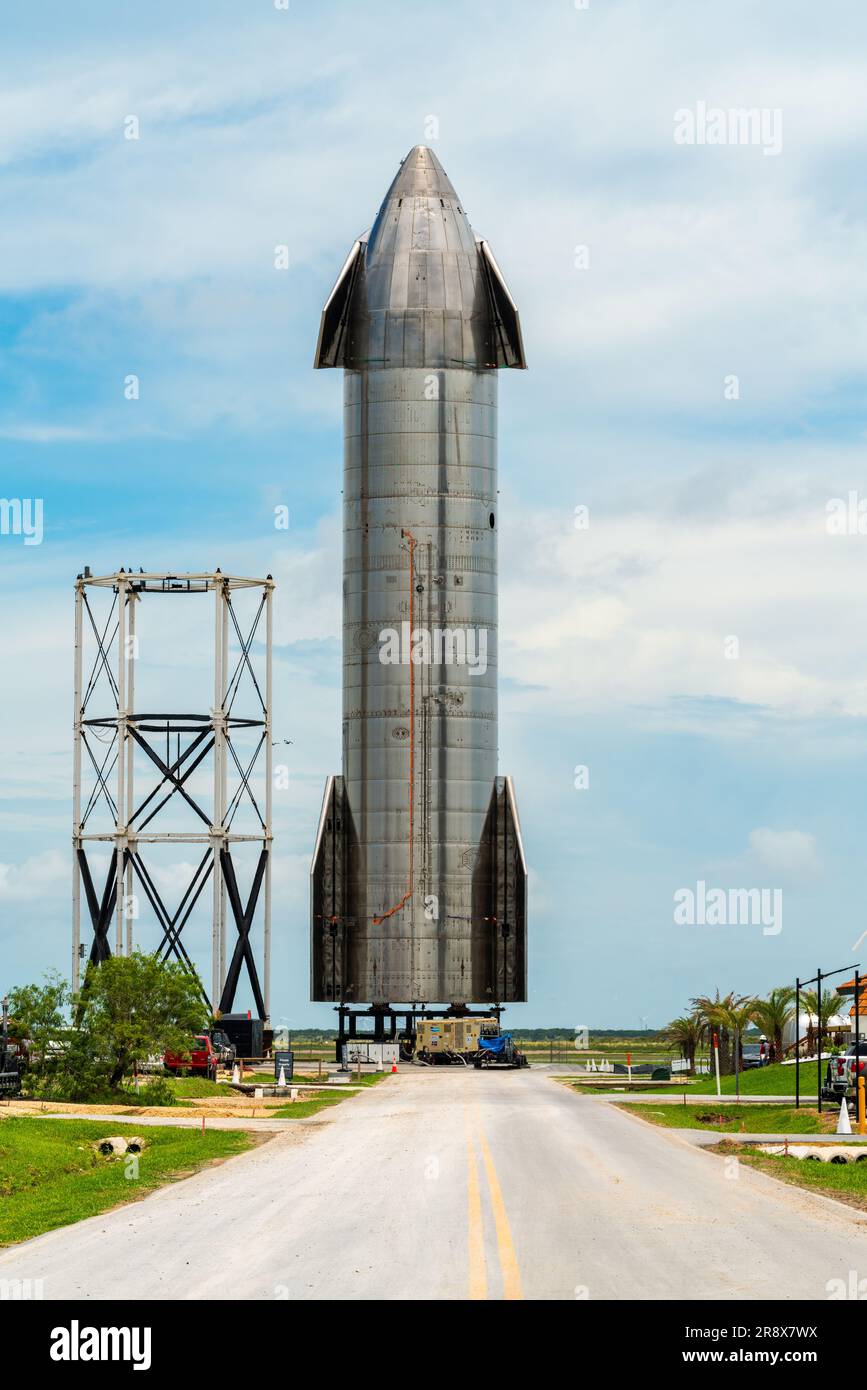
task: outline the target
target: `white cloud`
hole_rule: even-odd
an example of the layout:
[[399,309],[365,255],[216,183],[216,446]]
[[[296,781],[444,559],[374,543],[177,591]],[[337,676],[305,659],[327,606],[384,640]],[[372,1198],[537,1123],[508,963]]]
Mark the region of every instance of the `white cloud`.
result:
[[[588,531],[574,531],[570,512],[534,514],[505,520],[501,566],[501,672],[531,689],[510,693],[509,700],[525,711],[655,707],[683,699],[733,702],[791,716],[867,716],[867,671],[862,648],[852,637],[867,625],[867,603],[861,582],[867,537],[832,537],[825,532],[824,494],[817,493],[810,507],[774,516],[756,510],[755,496],[746,492],[735,515],[672,516],[663,511],[593,514]],[[726,641],[735,636],[740,647],[737,659],[728,659]],[[707,718],[711,727],[719,713],[710,709]]]
[[57,898],[63,885],[71,885],[71,856],[62,855],[58,850],[50,850],[26,859],[18,864],[0,863],[0,899],[12,902],[31,900],[52,900]]
[[751,831],[749,838],[750,853],[757,865],[775,874],[805,876],[813,875],[821,870],[821,863],[815,838],[812,834],[795,830],[776,831],[765,826]]
[[[538,417],[577,386],[584,414],[720,410],[722,429],[788,401],[796,419],[844,377],[867,368],[867,234],[851,178],[829,186],[838,152],[859,147],[867,136],[856,44],[864,19],[853,15],[850,40],[832,43],[817,14],[803,10],[795,42],[735,4],[696,23],[691,0],[680,0],[663,27],[650,6],[627,3],[580,16],[566,4],[530,18],[527,6],[462,16],[454,33],[442,17],[436,69],[423,77],[401,60],[417,21],[383,2],[378,25],[349,8],[336,54],[328,22],[217,16],[119,59],[116,42],[89,43],[72,76],[68,59],[47,58],[38,83],[10,69],[0,99],[0,157],[8,161],[0,207],[0,283],[13,292],[59,290],[74,302],[44,310],[21,336],[25,354],[50,359],[67,351],[98,375],[125,355],[121,344],[133,342],[148,369],[147,397],[159,407],[147,428],[171,431],[229,418],[250,425],[328,410],[329,390],[308,371],[318,310],[353,236],[369,223],[400,155],[422,134],[426,112],[438,113],[440,153],[481,232],[490,237],[520,304],[533,376],[522,397]],[[784,109],[787,142],[780,160],[764,160],[760,150],[680,149],[671,140],[672,111],[699,98],[725,105],[770,105]],[[97,420],[6,422],[5,429],[134,433],[145,428],[142,410]],[[533,91],[533,74],[544,75],[544,99],[501,102],[502,85],[518,70],[512,90]],[[369,103],[371,63],[390,71],[389,103]],[[722,377],[731,372],[742,378],[741,402],[723,404]],[[289,244],[291,271],[279,276],[271,263],[275,243]],[[139,141],[124,140],[121,122],[132,111],[143,123]],[[575,243],[590,245],[590,270],[573,269]],[[474,38],[484,47],[484,65],[466,62]],[[328,90],[326,113],[314,98]]]

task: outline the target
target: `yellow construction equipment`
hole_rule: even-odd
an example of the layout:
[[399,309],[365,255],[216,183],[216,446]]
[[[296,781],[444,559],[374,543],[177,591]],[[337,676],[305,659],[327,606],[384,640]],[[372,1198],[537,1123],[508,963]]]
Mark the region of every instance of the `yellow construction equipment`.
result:
[[496,1018],[447,1018],[418,1021],[416,1029],[416,1056],[422,1058],[428,1056],[432,1058],[441,1057],[445,1060],[451,1055],[473,1054],[478,1051],[480,1036],[496,1036],[499,1030]]

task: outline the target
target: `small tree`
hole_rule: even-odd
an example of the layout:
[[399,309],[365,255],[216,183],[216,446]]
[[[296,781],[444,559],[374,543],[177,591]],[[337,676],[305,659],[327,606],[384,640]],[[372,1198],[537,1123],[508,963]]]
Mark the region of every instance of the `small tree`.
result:
[[808,1050],[821,1049],[821,1042],[826,1038],[828,1018],[838,1014],[848,1014],[851,1005],[850,1000],[835,992],[823,991],[821,1003],[821,1024],[822,1040],[819,1039],[819,999],[817,989],[801,990],[801,1008],[818,1021],[808,1024]]
[[678,1047],[690,1070],[694,1070],[696,1053],[706,1034],[706,1024],[698,1012],[673,1019],[663,1032],[663,1038],[669,1045]]
[[738,996],[732,992],[722,997],[717,989],[714,997],[700,995],[691,1001],[696,1012],[706,1023],[709,1034],[716,1031],[719,1039],[720,1067],[723,1075],[733,1070],[733,1061],[731,1051],[731,1035],[733,1030],[731,1011],[738,1008],[745,1002],[746,996]]
[[728,1031],[729,1035],[734,1037],[734,1067],[736,1078],[736,1096],[740,1098],[740,1075],[742,1068],[742,1042],[744,1033],[752,1021],[754,1001],[745,996],[729,995],[725,1004],[720,1006],[717,1012],[717,1022]]
[[88,970],[81,993],[76,1000],[79,1035],[77,1065],[94,1065],[113,1089],[119,1086],[139,1062],[168,1050],[186,1055],[192,1035],[205,1031],[211,1023],[198,978],[181,965],[136,951],[131,957],[111,957]]
[[29,1068],[36,1075],[43,1074],[50,1061],[54,1060],[54,1048],[63,1038],[68,1028],[66,1014],[70,1001],[70,994],[64,979],[54,971],[44,976],[44,985],[34,984],[17,987],[9,991],[8,1002],[11,1035],[18,1041],[27,1044]]

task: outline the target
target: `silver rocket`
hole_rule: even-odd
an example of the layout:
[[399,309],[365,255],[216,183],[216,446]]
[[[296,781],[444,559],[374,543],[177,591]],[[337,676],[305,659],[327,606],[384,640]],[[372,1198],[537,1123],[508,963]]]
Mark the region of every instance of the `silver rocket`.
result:
[[404,159],[370,231],[356,240],[322,313],[314,366],[344,368],[343,769],[327,781],[311,873],[311,999],[341,1003],[498,1003],[526,999],[526,868],[512,782],[497,770],[497,369],[526,367],[518,312],[487,242],[475,236],[460,200],[433,152],[418,145]]

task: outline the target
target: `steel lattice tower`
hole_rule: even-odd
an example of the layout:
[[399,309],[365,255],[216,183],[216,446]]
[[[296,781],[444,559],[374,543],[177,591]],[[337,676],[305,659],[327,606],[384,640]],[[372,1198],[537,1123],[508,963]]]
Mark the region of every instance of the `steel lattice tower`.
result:
[[[257,579],[221,574],[118,573],[94,578],[87,570],[76,578],[75,649],[72,984],[79,989],[82,890],[92,933],[88,962],[97,965],[112,954],[132,953],[139,898],[147,902],[161,936],[153,945],[163,959],[173,956],[197,976],[204,996],[215,1015],[231,1012],[244,966],[259,1018],[269,1018],[272,818],[272,577]],[[139,654],[136,617],[140,605],[213,595],[213,708],[199,713],[155,712],[136,709],[136,673],[145,663]],[[172,909],[148,859],[154,846],[202,845],[203,851]],[[181,936],[210,879],[212,970],[209,995]],[[243,844],[260,844],[259,855],[244,893],[239,882],[233,850]],[[94,881],[92,855],[99,845],[112,847],[105,882]],[[192,830],[166,828],[180,803],[194,819]],[[251,591],[255,610],[238,615],[239,592]],[[239,810],[250,824],[248,831],[232,828]],[[231,917],[237,933],[229,955],[228,924]],[[260,805],[253,780],[265,772]],[[261,975],[252,945],[260,934]]]

